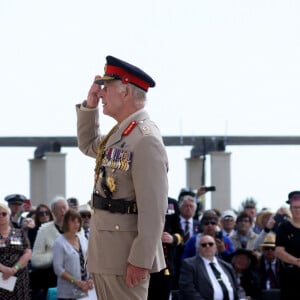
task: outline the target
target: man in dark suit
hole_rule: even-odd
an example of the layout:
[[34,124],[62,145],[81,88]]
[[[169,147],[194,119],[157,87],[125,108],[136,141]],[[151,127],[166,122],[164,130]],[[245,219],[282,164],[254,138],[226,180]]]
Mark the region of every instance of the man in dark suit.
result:
[[280,298],[280,284],[279,275],[283,267],[283,263],[275,256],[275,243],[276,237],[274,233],[270,232],[265,237],[263,242],[260,246],[262,250],[262,254],[259,259],[258,266],[258,272],[260,276],[260,287],[262,291],[262,299],[271,299],[275,300]]
[[197,300],[201,299],[205,300],[218,299],[237,300],[244,296],[243,291],[238,291],[238,287],[232,266],[224,261],[215,257],[217,250],[215,240],[212,236],[204,235],[200,238],[199,255],[186,259],[182,262],[179,283],[180,295],[182,300]]
[[168,197],[168,207],[167,212],[165,218],[165,222],[164,231],[162,237],[162,242],[166,264],[166,268],[158,272],[150,274],[150,280],[148,292],[148,300],[168,300],[170,296],[171,286],[175,273],[175,264],[174,262],[176,250],[181,244],[183,239],[183,231],[180,226],[179,213],[178,203],[175,199]]
[[[192,217],[195,215],[196,207],[196,198],[190,195],[185,195],[179,203],[180,215],[180,220],[181,226],[185,234],[189,234],[187,235],[189,236],[184,236],[184,241],[185,243],[188,239],[190,237],[196,233],[200,232],[200,222]],[[186,230],[188,224],[189,232],[187,233]]]
[[176,253],[174,262],[175,266],[175,275],[172,287],[174,290],[178,289],[178,281],[180,269],[181,261],[182,253],[183,255],[185,245],[189,239],[189,238],[200,231],[200,222],[193,218],[195,214],[196,208],[196,202],[195,197],[190,194],[185,194],[179,197],[180,201],[179,202],[180,220],[181,228],[183,232],[183,243],[176,248]]

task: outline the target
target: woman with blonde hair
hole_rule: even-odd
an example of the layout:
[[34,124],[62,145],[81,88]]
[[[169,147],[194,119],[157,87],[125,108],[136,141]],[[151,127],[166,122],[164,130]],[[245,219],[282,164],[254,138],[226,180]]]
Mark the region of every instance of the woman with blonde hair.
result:
[[30,300],[29,281],[29,273],[27,267],[28,262],[31,257],[31,251],[28,240],[25,237],[21,229],[11,227],[10,216],[11,213],[9,207],[0,203],[0,269],[2,280],[7,280],[13,276],[17,277],[15,285],[12,291],[0,287],[0,300]]

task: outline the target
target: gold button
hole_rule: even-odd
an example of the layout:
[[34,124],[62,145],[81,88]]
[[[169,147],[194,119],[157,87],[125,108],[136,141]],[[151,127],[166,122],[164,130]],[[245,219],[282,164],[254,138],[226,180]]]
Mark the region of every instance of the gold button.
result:
[[120,230],[120,226],[119,225],[115,225],[115,229],[118,230]]

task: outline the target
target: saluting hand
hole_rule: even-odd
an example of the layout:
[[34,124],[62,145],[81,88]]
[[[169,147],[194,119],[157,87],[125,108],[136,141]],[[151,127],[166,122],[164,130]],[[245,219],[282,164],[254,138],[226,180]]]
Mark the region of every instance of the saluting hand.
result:
[[[86,103],[86,107],[89,108],[95,108],[98,106],[100,98],[101,98],[102,94],[102,89],[101,85],[94,83],[93,83],[88,93],[88,97]],[[101,79],[101,76],[97,75],[94,80]]]
[[127,268],[126,281],[126,285],[129,287],[133,287],[137,285],[138,285],[141,280],[146,280],[149,273],[147,269],[135,266],[131,264],[128,264]]

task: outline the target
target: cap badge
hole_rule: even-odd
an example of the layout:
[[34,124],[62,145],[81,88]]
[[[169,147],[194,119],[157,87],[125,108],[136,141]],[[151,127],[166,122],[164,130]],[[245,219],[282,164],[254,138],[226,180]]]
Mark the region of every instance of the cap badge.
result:
[[127,84],[131,81],[130,80],[128,76],[123,76],[122,78],[122,82],[123,84]]

